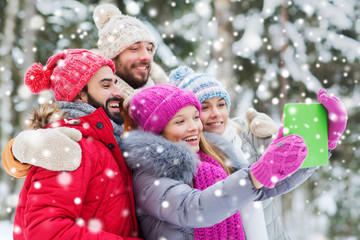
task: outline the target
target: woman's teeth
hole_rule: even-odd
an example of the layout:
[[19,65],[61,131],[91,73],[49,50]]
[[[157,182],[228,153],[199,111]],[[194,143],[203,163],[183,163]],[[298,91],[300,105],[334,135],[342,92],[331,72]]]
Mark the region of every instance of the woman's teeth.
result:
[[206,125],[217,126],[221,125],[221,122],[216,122],[218,123],[210,123]]
[[183,140],[188,141],[196,141],[198,139],[197,136],[193,136],[191,137],[186,138]]

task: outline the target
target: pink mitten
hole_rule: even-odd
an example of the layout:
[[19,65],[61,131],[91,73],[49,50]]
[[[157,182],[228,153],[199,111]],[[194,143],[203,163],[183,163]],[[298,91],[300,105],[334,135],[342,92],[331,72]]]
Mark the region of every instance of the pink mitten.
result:
[[327,109],[328,113],[328,148],[332,150],[335,148],[340,137],[345,130],[348,116],[344,104],[340,100],[335,97],[328,94],[325,89],[320,89],[318,93],[318,102],[322,104]]
[[278,133],[274,141],[275,141],[283,137],[283,127],[284,129],[283,125],[281,126],[280,127],[278,131]]
[[254,177],[263,185],[269,188],[274,187],[277,182],[282,180],[291,174],[297,171],[300,167],[306,157],[308,153],[308,149],[305,143],[303,138],[298,135],[292,134],[285,137],[281,137],[283,131],[279,131],[279,135],[267,148],[265,152],[261,158],[255,163],[251,167],[251,171]]

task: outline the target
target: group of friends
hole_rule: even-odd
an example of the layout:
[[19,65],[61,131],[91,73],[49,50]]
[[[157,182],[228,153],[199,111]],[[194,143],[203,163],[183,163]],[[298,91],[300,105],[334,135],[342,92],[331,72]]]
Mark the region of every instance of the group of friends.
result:
[[[35,109],[27,128],[9,142],[3,152],[3,167],[10,175],[17,178],[26,178],[20,194],[14,221],[13,238],[18,239],[154,239],[158,240],[195,239],[212,239],[263,240],[290,239],[277,216],[272,198],[286,193],[298,187],[314,173],[317,167],[299,168],[309,152],[303,137],[293,134],[283,137],[283,131],[267,116],[252,109],[247,112],[248,124],[254,123],[255,128],[238,131],[229,118],[231,99],[223,85],[214,77],[203,73],[197,73],[185,65],[172,70],[167,80],[148,77],[154,69],[153,57],[157,47],[156,39],[142,22],[135,18],[121,14],[118,8],[110,4],[101,4],[94,9],[94,20],[99,31],[98,52],[82,49],[72,49],[64,50],[50,57],[45,65],[34,63],[25,74],[25,84],[34,94],[50,89],[54,94],[55,104],[44,104]],[[347,115],[344,105],[335,97],[320,89],[317,100],[324,105],[328,112],[328,130],[329,158],[346,126]]]

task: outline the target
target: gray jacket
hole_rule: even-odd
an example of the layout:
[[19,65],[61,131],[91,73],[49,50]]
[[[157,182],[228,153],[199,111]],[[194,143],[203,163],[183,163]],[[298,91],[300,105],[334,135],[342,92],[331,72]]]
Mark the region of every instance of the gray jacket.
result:
[[193,239],[193,228],[199,228],[211,226],[222,221],[232,215],[241,208],[251,202],[265,200],[290,191],[304,181],[314,172],[310,169],[301,169],[289,178],[277,183],[275,187],[270,189],[264,187],[259,190],[255,189],[250,180],[249,168],[244,166],[242,161],[236,157],[233,151],[233,146],[220,136],[215,134],[206,134],[207,139],[221,150],[233,163],[235,168],[239,169],[224,180],[218,182],[202,191],[195,189],[190,186],[196,170],[197,156],[185,142],[175,143],[159,136],[137,130],[127,133],[123,139],[121,148],[127,165],[134,170],[133,179],[133,184],[136,204],[138,208],[137,213],[143,232],[147,239],[170,239],[174,240]]

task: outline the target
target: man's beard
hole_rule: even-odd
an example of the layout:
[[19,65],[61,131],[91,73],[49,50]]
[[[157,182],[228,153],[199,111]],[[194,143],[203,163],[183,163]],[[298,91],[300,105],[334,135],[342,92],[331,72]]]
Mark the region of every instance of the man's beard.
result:
[[124,119],[122,115],[119,113],[115,113],[115,116],[111,115],[107,107],[108,106],[108,102],[113,101],[119,101],[120,103],[120,105],[123,101],[122,99],[118,98],[111,98],[107,99],[106,104],[105,106],[98,102],[95,98],[90,95],[92,94],[87,93],[88,100],[88,104],[89,104],[97,109],[98,108],[103,108],[103,109],[109,118],[116,123],[116,124],[121,125],[124,123]]
[[135,67],[139,64],[133,64],[130,66],[130,70],[126,69],[123,71],[126,73],[122,74],[116,71],[116,75],[122,79],[132,87],[132,88],[137,89],[138,89],[146,85],[147,81],[148,81],[151,69],[151,65],[150,64],[146,64],[148,65],[148,72],[144,80],[143,78],[140,79],[136,77],[135,78],[131,72],[132,69],[137,68]]

